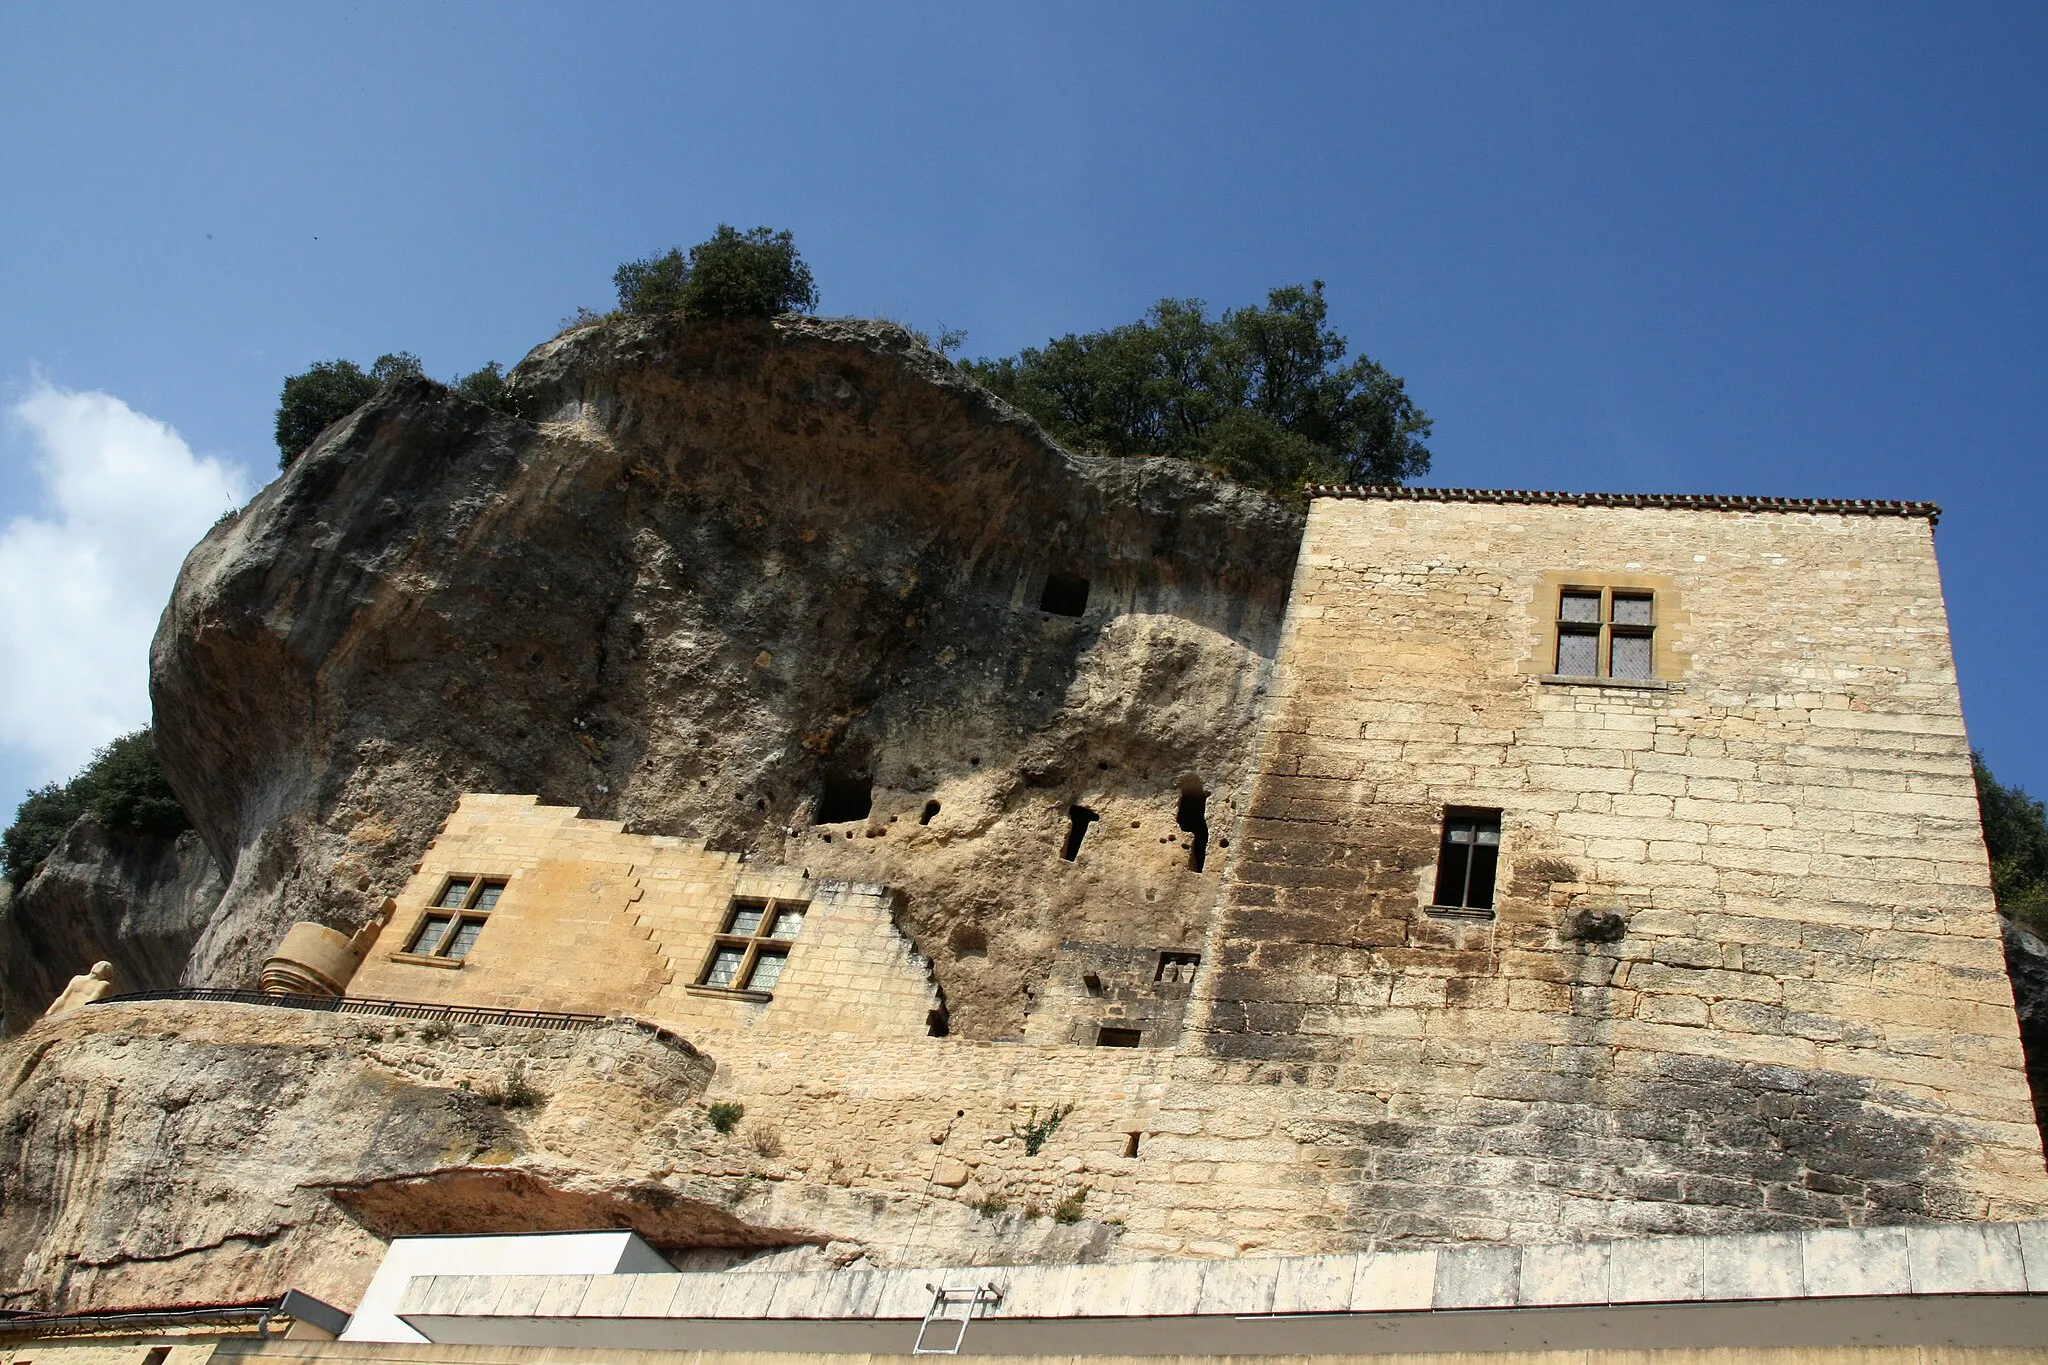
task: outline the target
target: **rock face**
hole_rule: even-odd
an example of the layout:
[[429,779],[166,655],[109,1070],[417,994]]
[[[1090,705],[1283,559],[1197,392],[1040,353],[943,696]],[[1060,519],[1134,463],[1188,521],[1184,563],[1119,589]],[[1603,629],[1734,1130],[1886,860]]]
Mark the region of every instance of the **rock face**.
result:
[[[795,1184],[795,1171],[744,1128],[722,1135],[707,1123],[702,1096],[713,1063],[687,1044],[626,1024],[574,1033],[228,1005],[96,1004],[35,1027],[7,1050],[0,1086],[0,1307],[60,1310],[184,1301],[239,1301],[296,1287],[340,1303],[355,1303],[391,1235],[631,1227],[682,1263],[711,1268],[743,1259],[763,1268],[886,1258],[913,1219],[931,1244],[990,1244],[973,1213],[938,1200],[879,1196],[850,1182]],[[999,1242],[1002,1255],[1069,1260],[1099,1257],[1107,1229],[1040,1221]]]
[[2035,1122],[2048,1139],[2048,941],[2003,916],[2000,921],[2005,959],[2019,1022],[2020,1036],[2026,1058],[2027,1077],[2033,1093]]
[[118,989],[127,991],[177,986],[190,953],[218,902],[224,885],[217,865],[202,839],[190,831],[170,839],[109,835],[88,814],[75,823],[32,880],[0,912],[0,1033],[16,1034],[38,1018],[73,975],[104,959],[114,964]]
[[[650,833],[708,836],[713,846],[901,889],[901,924],[933,962],[959,1033],[1015,1036],[1062,941],[1168,944],[1202,932],[1215,880],[1159,875],[1189,862],[1194,835],[1144,833],[1148,851],[1071,878],[1043,878],[1043,852],[1091,815],[1104,831],[1192,804],[1222,830],[1248,763],[1256,698],[1270,670],[1301,523],[1294,512],[1177,461],[1075,459],[892,325],[783,318],[774,323],[629,320],[575,331],[535,350],[512,377],[530,422],[492,413],[424,380],[395,387],[330,431],[235,520],[216,528],[188,559],[152,650],[157,742],[167,775],[231,878],[185,972],[188,982],[244,986],[293,919],[353,928],[395,892],[461,791],[529,792]],[[884,809],[917,812],[932,834],[914,856],[888,840]]]

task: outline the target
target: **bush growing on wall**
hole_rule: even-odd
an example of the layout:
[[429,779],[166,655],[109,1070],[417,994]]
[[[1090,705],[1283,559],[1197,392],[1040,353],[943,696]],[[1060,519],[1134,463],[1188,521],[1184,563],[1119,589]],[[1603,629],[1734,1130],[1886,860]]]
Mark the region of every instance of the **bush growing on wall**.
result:
[[168,837],[190,827],[190,821],[162,775],[150,729],[145,728],[120,737],[99,749],[85,767],[64,785],[50,783],[27,794],[8,829],[0,837],[0,853],[8,880],[18,888],[34,875],[73,823],[89,811],[104,829],[116,835]]

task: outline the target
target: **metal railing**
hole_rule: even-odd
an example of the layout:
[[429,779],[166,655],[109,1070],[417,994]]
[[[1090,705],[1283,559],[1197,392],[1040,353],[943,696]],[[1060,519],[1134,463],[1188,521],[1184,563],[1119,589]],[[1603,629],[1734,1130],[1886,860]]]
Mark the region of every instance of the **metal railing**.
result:
[[616,1021],[604,1015],[439,1004],[369,998],[279,994],[244,989],[178,988],[127,993],[105,997],[96,1004],[117,1004],[159,1001],[188,1001],[241,1004],[331,1013],[376,1015],[396,1018],[514,1026],[563,1031],[601,1027]]

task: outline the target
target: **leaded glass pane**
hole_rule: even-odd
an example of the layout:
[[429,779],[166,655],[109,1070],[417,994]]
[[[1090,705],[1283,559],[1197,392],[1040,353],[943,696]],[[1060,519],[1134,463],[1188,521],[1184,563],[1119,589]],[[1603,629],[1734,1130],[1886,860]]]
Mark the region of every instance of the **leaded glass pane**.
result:
[[1596,624],[1600,622],[1600,593],[1565,592],[1561,595],[1559,619],[1566,622]]
[[1613,598],[1613,623],[1623,625],[1648,626],[1652,624],[1652,600],[1650,596],[1637,595],[1633,596],[1616,593]]
[[454,879],[448,883],[438,903],[439,907],[456,908],[461,907],[472,884],[469,879]]
[[771,937],[777,940],[790,940],[795,938],[803,925],[805,917],[805,909],[801,907],[779,909],[773,922]]
[[752,936],[758,931],[764,914],[764,907],[757,905],[742,905],[735,908],[728,929],[729,933],[741,936]]
[[430,955],[439,944],[453,917],[430,915],[425,919],[407,950],[412,953]]
[[464,918],[457,927],[454,937],[447,950],[445,955],[454,959],[462,959],[475,943],[483,929],[485,921],[480,918]]
[[744,950],[736,947],[721,947],[716,952],[704,980],[705,985],[719,987],[730,987],[734,985],[744,959]]
[[1651,676],[1652,639],[1648,636],[1632,636],[1616,634],[1612,641],[1611,673],[1613,677],[1620,679],[1648,680]]
[[766,991],[774,988],[786,962],[786,954],[775,952],[764,952],[759,955],[747,984],[748,988]]
[[1598,675],[1598,633],[1561,631],[1558,640],[1557,674],[1572,677],[1590,677]]
[[487,911],[495,907],[504,889],[503,883],[488,882],[482,887],[474,908]]

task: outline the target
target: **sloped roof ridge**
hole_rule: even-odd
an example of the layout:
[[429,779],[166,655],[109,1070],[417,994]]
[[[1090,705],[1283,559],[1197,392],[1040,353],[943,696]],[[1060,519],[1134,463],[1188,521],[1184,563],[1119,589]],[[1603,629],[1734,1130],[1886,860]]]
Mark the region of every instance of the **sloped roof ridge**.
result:
[[1923,517],[1936,524],[1941,510],[1935,502],[1868,499],[1802,498],[1753,495],[1607,493],[1390,485],[1309,485],[1308,496],[1392,500],[1650,508],[1679,510],[1755,511],[1883,516]]

